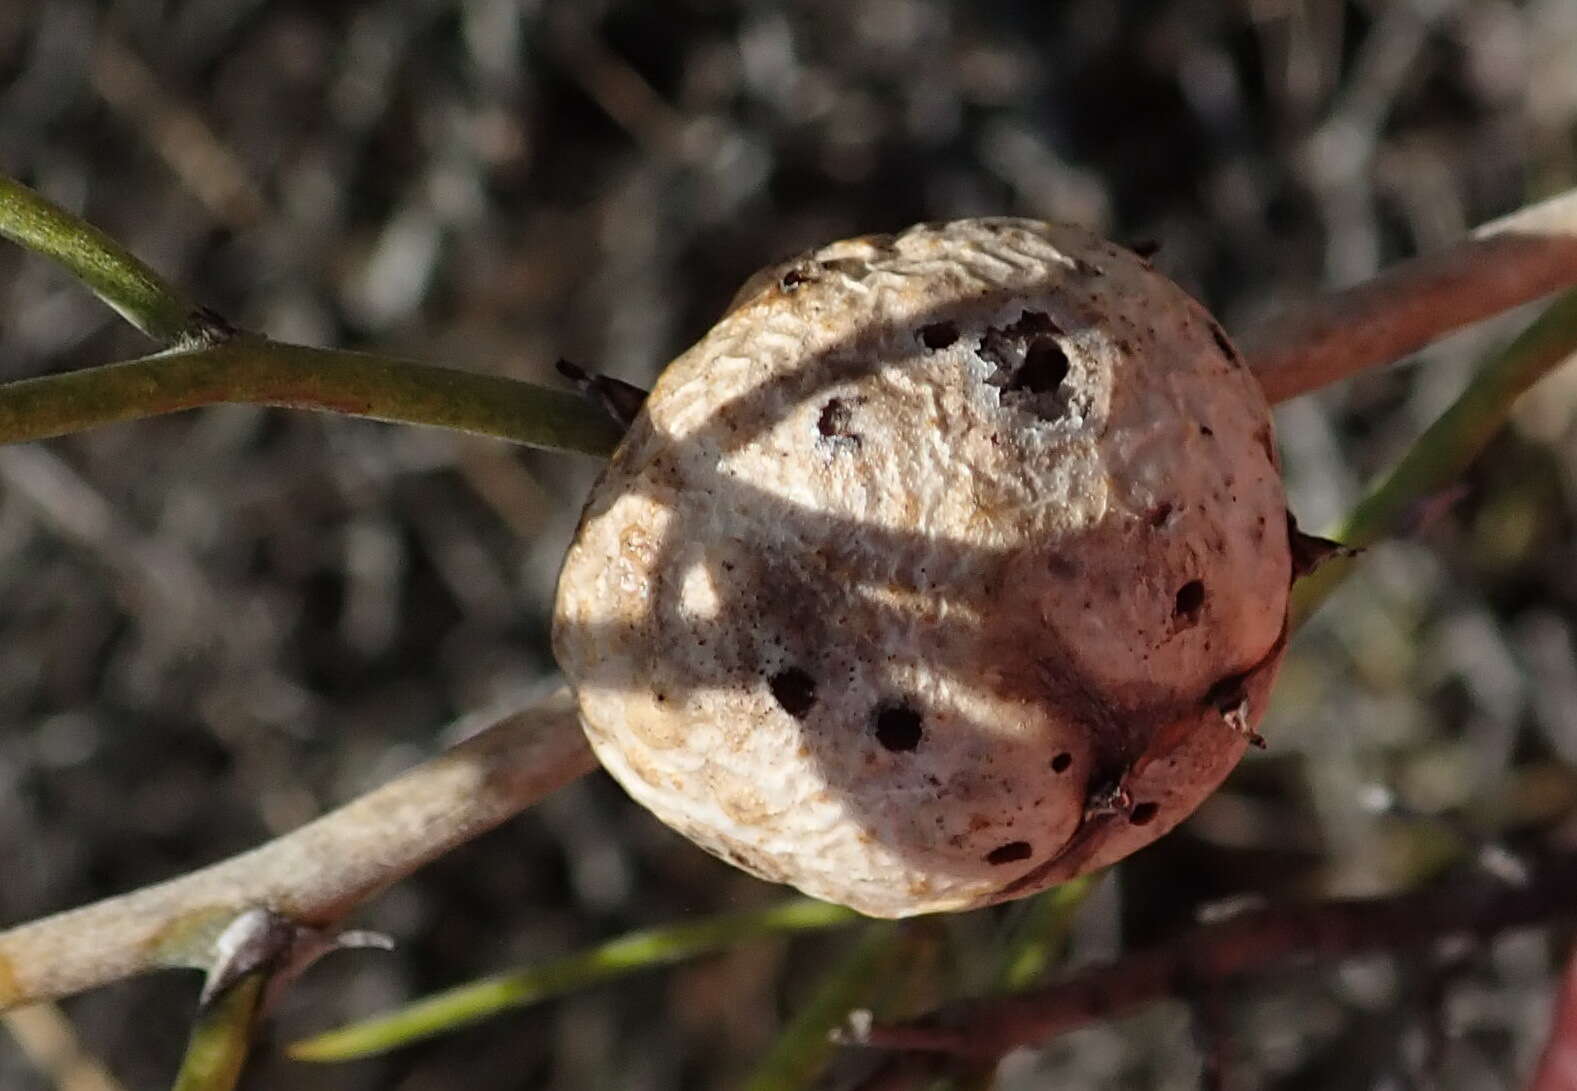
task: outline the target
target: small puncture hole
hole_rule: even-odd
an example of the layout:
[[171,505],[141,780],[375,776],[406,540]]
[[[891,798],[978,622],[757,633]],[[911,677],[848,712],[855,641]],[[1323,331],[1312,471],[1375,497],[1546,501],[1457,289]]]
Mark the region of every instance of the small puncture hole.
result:
[[817,429],[822,437],[830,439],[846,439],[858,441],[858,437],[849,431],[852,420],[852,411],[842,398],[831,398],[823,407],[817,421]]
[[1205,695],[1204,703],[1215,708],[1224,714],[1230,710],[1239,706],[1246,700],[1245,686],[1249,676],[1245,673],[1236,673],[1222,678],[1212,685]]
[[1151,526],[1158,529],[1166,525],[1170,520],[1174,512],[1174,505],[1170,502],[1162,501],[1149,511],[1148,520]]
[[1176,593],[1175,599],[1174,616],[1192,621],[1196,619],[1205,599],[1205,586],[1202,580],[1194,579],[1182,585]]
[[1145,802],[1134,805],[1129,815],[1129,820],[1131,824],[1139,826],[1146,825],[1154,819],[1158,811],[1158,804],[1151,802]]
[[874,729],[878,742],[888,751],[913,751],[919,744],[923,731],[922,714],[905,704],[887,704],[877,707],[874,718]]
[[1051,759],[1050,767],[1053,772],[1059,774],[1066,772],[1072,766],[1072,755],[1065,751],[1059,753]]
[[986,862],[992,865],[1000,865],[1029,858],[1034,853],[1031,844],[1025,841],[1013,841],[1002,845],[990,851],[985,857]]
[[959,334],[956,324],[949,321],[943,321],[922,326],[918,332],[919,341],[928,349],[937,350],[947,348],[957,341]]
[[816,701],[816,683],[808,673],[798,667],[789,667],[774,674],[769,681],[770,690],[778,703],[786,712],[797,719],[804,719]]

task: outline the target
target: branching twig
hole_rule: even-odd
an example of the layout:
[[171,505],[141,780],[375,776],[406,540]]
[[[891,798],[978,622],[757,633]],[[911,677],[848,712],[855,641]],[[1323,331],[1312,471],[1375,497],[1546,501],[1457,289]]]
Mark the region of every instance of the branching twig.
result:
[[374,355],[296,346],[241,333],[213,312],[197,306],[113,239],[14,180],[0,176],[0,236],[59,262],[134,326],[173,351],[122,363],[0,384],[0,444],[44,439],[112,423],[220,403],[243,403],[325,411],[476,433],[535,446],[607,456],[623,430],[576,395],[519,381]]
[[368,897],[442,853],[482,833],[595,767],[568,691],[563,688],[539,704],[490,726],[481,734],[312,823],[249,852],[173,880],[0,933],[0,1009],[98,986],[163,966],[210,966],[214,939],[243,909],[263,907],[303,925],[328,926]]
[[[1418,511],[1450,485],[1476,458],[1500,430],[1517,399],[1538,380],[1577,353],[1577,294],[1574,290],[1556,301],[1523,333],[1485,362],[1459,397],[1416,440],[1399,463],[1360,502],[1335,536],[1346,545],[1362,548],[1389,536],[1410,532]],[[1293,592],[1293,627],[1306,619],[1353,568],[1353,555],[1337,555],[1298,583]]]
[[225,327],[211,313],[193,303],[113,239],[19,183],[0,174],[0,235],[60,263],[126,320],[148,336],[165,345],[195,346],[217,341]]
[[1506,885],[1484,877],[1480,886],[1449,885],[1386,899],[1271,908],[1194,930],[1167,946],[1087,969],[1069,980],[1044,988],[957,1005],[922,1021],[862,1028],[849,1039],[871,1046],[990,1059],[1092,1023],[1118,1017],[1158,1000],[1180,996],[1296,959],[1328,961],[1376,950],[1415,948],[1453,935],[1488,934],[1569,914],[1577,891],[1577,853],[1548,860],[1525,885]]
[[606,456],[623,433],[613,420],[574,394],[515,380],[371,354],[310,348],[240,334],[221,344],[154,355],[131,361],[0,384],[0,444],[55,437],[119,421],[151,417],[205,405],[241,403],[323,411],[474,433],[534,446]]
[[[133,324],[165,345],[208,351],[183,352],[0,386],[0,443],[37,439],[208,404],[246,403],[322,410],[459,429],[535,445],[606,455],[618,438],[618,428],[569,395],[514,381],[397,360],[241,338],[224,347],[234,332],[223,320],[192,303],[112,239],[18,183],[0,176],[0,234],[60,262]],[[1447,333],[1577,282],[1577,196],[1574,191],[1486,226],[1456,247],[1397,265],[1364,284],[1309,302],[1239,334],[1239,342],[1273,403],[1404,356]]]
[[1577,286],[1577,191],[1571,191],[1483,226],[1469,238],[1441,252],[1405,261],[1354,287],[1294,305],[1284,313],[1239,333],[1236,339],[1273,404],[1400,359],[1448,333],[1564,288]]
[[[216,932],[247,906],[266,907],[303,924],[326,924],[423,862],[514,814],[561,784],[594,767],[567,693],[539,709],[497,725],[482,736],[334,813],[259,849],[179,879],[0,934],[0,1008],[81,990],[162,965],[208,965]],[[283,345],[239,333],[188,301],[113,241],[14,182],[0,179],[0,234],[57,259],[140,329],[180,350],[122,364],[0,385],[0,441],[41,438],[105,423],[220,402],[244,402],[321,409],[466,430],[552,447],[606,454],[618,436],[608,418],[577,399],[520,383],[373,356]],[[1399,356],[1452,329],[1577,281],[1577,195],[1567,195],[1485,229],[1496,234],[1399,267],[1371,282],[1300,309],[1241,338],[1272,399],[1277,401]]]

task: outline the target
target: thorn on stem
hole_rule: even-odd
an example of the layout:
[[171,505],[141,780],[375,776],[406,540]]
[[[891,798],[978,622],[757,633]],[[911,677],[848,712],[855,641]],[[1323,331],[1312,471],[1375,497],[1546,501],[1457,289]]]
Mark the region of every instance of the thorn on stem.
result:
[[294,942],[296,928],[291,922],[265,908],[251,907],[238,914],[214,941],[214,954],[200,998],[200,1006],[206,1008],[214,999],[242,977],[265,966],[280,963]]
[[1355,557],[1362,551],[1330,539],[1304,533],[1298,528],[1296,520],[1289,511],[1288,516],[1288,531],[1294,581],[1311,574],[1333,557]]
[[254,971],[265,969],[271,970],[270,993],[297,976],[323,956],[335,950],[365,948],[390,950],[395,946],[392,937],[364,929],[333,933],[298,924],[267,908],[251,907],[238,914],[214,942],[213,957],[200,998],[200,1006],[205,1007],[237,981]]
[[628,428],[640,411],[648,392],[634,385],[612,377],[591,373],[564,358],[555,363],[555,371],[575,385],[579,392],[590,399],[622,427]]
[[240,329],[209,307],[199,306],[192,311],[186,322],[180,340],[182,348],[202,348],[213,347],[227,342],[240,334]]

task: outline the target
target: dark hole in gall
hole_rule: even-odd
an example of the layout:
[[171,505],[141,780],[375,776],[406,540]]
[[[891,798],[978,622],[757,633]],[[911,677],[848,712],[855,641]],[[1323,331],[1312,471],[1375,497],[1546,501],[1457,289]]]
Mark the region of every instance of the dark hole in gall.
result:
[[817,429],[822,437],[832,439],[836,438],[857,439],[849,430],[852,419],[852,412],[847,404],[840,398],[831,398],[823,407],[817,421]]
[[1029,858],[1034,853],[1031,844],[1025,841],[1012,841],[1004,844],[988,852],[985,857],[986,862],[992,865],[1000,865]]
[[1200,435],[1207,437],[1213,437],[1214,433],[1213,429],[1206,425],[1201,424],[1199,427]]
[[1067,356],[1053,338],[1048,336],[1032,341],[1027,347],[1023,363],[1007,385],[1007,390],[1024,390],[1036,394],[1048,394],[1056,391],[1068,374],[1070,366]]
[[1071,754],[1065,751],[1059,753],[1051,759],[1050,767],[1053,772],[1060,774],[1066,772],[1071,766],[1073,760]]
[[1220,351],[1231,361],[1238,362],[1238,354],[1219,325],[1212,323],[1211,328],[1213,338]]
[[1129,799],[1127,791],[1122,785],[1124,770],[1117,754],[1096,754],[1097,764],[1091,771],[1086,789],[1085,810],[1086,816],[1111,814],[1125,812],[1129,809]]
[[957,341],[959,334],[955,323],[948,321],[943,321],[930,324],[920,328],[918,335],[921,342],[927,349],[938,350],[951,346]]
[[1070,361],[1057,339],[1063,332],[1044,312],[1025,311],[1019,320],[1005,327],[987,329],[977,348],[982,359],[995,366],[986,382],[1003,389],[1002,404],[1028,411],[1045,420],[1058,420],[1069,408],[1069,394],[1061,388],[1070,371]]
[[918,747],[922,734],[922,715],[906,704],[884,704],[877,708],[874,717],[874,729],[878,742],[888,751],[912,751]]
[[1225,713],[1241,705],[1245,698],[1245,688],[1249,675],[1245,671],[1225,676],[1212,685],[1205,695],[1204,703],[1215,708],[1220,712]]
[[1205,586],[1201,580],[1193,579],[1182,585],[1176,593],[1174,614],[1192,620],[1197,617],[1205,599]]
[[1129,816],[1129,821],[1134,825],[1146,825],[1154,819],[1158,811],[1158,804],[1151,802],[1144,802],[1134,805]]
[[801,285],[813,281],[815,277],[803,269],[794,268],[784,273],[780,279],[780,285],[783,291],[791,292]]
[[1031,342],[1048,339],[1063,332],[1044,312],[1025,311],[1017,321],[1006,326],[987,329],[981,339],[979,350],[981,356],[996,366],[997,372],[989,379],[994,385],[1007,386],[1013,377],[1013,356],[1027,352]]
[[1170,519],[1174,510],[1173,503],[1163,501],[1155,506],[1149,513],[1149,522],[1152,527],[1157,528],[1163,527]]
[[804,719],[816,701],[816,683],[808,673],[798,667],[790,667],[773,674],[769,681],[770,690],[778,703],[786,712],[797,719]]

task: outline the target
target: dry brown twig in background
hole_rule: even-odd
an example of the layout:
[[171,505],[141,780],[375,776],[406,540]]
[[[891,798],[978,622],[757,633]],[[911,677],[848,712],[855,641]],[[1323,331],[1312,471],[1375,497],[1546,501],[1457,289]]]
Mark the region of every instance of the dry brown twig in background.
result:
[[1236,339],[1273,404],[1406,356],[1455,329],[1480,321],[1573,284],[1577,274],[1577,192],[1568,192],[1487,224],[1451,248],[1405,261],[1356,286],[1307,301],[1240,333]]
[[225,146],[196,110],[170,95],[147,65],[130,49],[110,33],[99,34],[90,72],[92,85],[110,108],[125,116],[132,126],[143,134],[183,184],[208,208],[217,220],[237,229],[250,228],[267,218],[267,204],[233,151]]
[[[0,933],[0,1009],[85,990],[168,965],[211,967],[213,939],[236,915],[250,908],[267,908],[301,924],[330,928],[352,908],[436,856],[521,812],[557,788],[595,768],[567,691],[560,690],[545,702],[500,721],[475,738],[332,813],[245,854],[166,882]],[[1487,226],[1476,236],[1436,256],[1409,261],[1363,285],[1309,302],[1239,336],[1240,343],[1273,403],[1395,359],[1458,328],[1577,282],[1577,193],[1569,193]]]
[[1294,960],[1329,961],[1372,951],[1415,949],[1461,935],[1484,935],[1544,921],[1568,911],[1577,892],[1577,854],[1566,854],[1540,863],[1524,883],[1502,881],[1487,874],[1448,888],[1429,888],[1390,898],[1266,908],[1194,930],[1157,949],[1140,952],[1084,970],[1068,980],[1031,991],[958,1004],[917,1022],[854,1027],[843,1036],[847,1041],[875,1047],[990,1060],[1084,1026],[1127,1014],[1146,1004],[1169,998],[1191,1000],[1236,978]]
[[56,1005],[45,1003],[11,1011],[0,1018],[5,1028],[40,1073],[48,1078],[57,1091],[125,1091],[123,1085],[112,1076],[97,1059],[84,1049],[75,1028]]

